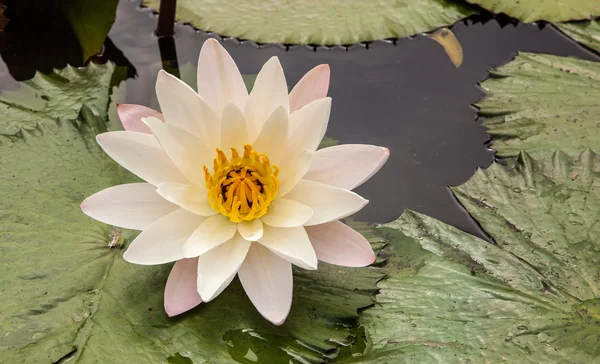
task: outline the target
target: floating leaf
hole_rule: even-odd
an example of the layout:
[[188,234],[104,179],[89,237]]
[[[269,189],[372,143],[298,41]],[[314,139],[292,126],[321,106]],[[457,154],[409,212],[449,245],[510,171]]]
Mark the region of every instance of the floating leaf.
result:
[[[106,98],[110,84],[99,80],[109,79],[113,67],[90,65],[87,69],[79,71],[69,68],[51,76],[39,76],[31,83],[38,94],[54,96],[41,109],[33,110],[5,103],[2,123],[17,125],[15,118],[26,114],[31,124],[15,136],[0,136],[0,274],[2,299],[0,303],[0,363],[53,363],[68,357],[70,362],[159,363],[167,362],[232,363],[232,358],[242,361],[252,358],[266,363],[287,362],[294,358],[303,363],[321,363],[326,355],[331,356],[339,345],[349,345],[359,309],[371,305],[381,273],[369,268],[344,268],[321,263],[318,271],[294,270],[294,303],[289,317],[283,326],[274,326],[263,318],[254,308],[237,280],[212,302],[175,318],[168,318],[163,309],[163,291],[171,265],[143,266],[126,263],[122,257],[123,248],[135,236],[134,232],[124,231],[117,247],[108,249],[115,233],[111,227],[85,216],[78,207],[84,198],[107,187],[138,180],[106,156],[95,141],[96,134],[106,130]],[[70,81],[79,86],[74,89],[87,97],[85,105],[63,94]],[[373,242],[380,240],[367,225],[348,222]],[[105,109],[94,112],[90,107],[102,104]]]
[[501,157],[516,156],[522,148],[536,158],[550,155],[555,149],[560,149],[569,154],[576,153],[586,147],[600,145],[600,135],[597,131],[600,126],[600,102],[600,63],[581,60],[573,58],[527,53],[520,53],[513,61],[491,73],[490,78],[481,84],[489,96],[476,106],[480,106],[479,114],[485,117],[484,124],[494,141],[493,147]]
[[78,39],[82,49],[84,62],[101,51],[107,35],[115,19],[116,11],[118,0],[54,0],[56,5],[65,15]]
[[587,22],[576,22],[559,24],[555,25],[561,30],[578,42],[600,53],[600,19]]
[[[536,161],[526,154],[521,154],[514,169],[495,164],[486,170],[479,170],[471,180],[454,190],[459,199],[495,241],[495,245],[431,218],[408,210],[397,220],[384,226],[382,232],[389,233],[386,271],[388,277],[379,283],[378,305],[362,312],[360,321],[368,333],[369,345],[367,351],[349,362],[379,363],[472,362],[592,363],[600,356],[598,341],[600,333],[600,264],[600,156],[588,150],[573,158],[559,151],[545,160]],[[417,243],[430,252],[420,249]]]
[[[452,24],[461,19],[475,13],[473,9],[453,0],[383,0],[375,3],[369,0],[347,1],[340,0],[326,1],[301,1],[283,2],[276,0],[256,0],[240,2],[217,2],[206,0],[179,0],[177,4],[177,19],[184,23],[189,23],[202,30],[214,32],[226,36],[247,39],[262,43],[307,44],[350,44],[388,38],[400,38],[432,30],[438,27]],[[145,0],[144,4],[159,10],[159,0]]]
[[550,22],[563,22],[573,20],[593,19],[592,18],[600,15],[600,0],[467,0],[471,4],[478,5],[494,13],[503,13],[527,23],[542,20]]
[[83,105],[87,105],[91,112],[102,119],[106,118],[109,99],[109,86],[114,68],[113,64],[100,65],[91,63],[88,67],[81,69],[68,66],[49,75],[38,73],[31,79],[22,83],[20,88],[15,91],[3,91],[0,95],[0,135],[16,135],[21,129],[34,130],[38,123],[47,123],[54,126],[56,120],[75,120]]

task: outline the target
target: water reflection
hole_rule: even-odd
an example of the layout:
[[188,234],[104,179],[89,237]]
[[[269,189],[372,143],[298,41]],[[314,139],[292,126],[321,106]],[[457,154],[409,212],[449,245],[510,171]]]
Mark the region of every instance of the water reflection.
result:
[[[345,143],[362,143],[386,146],[393,152],[388,164],[368,183],[358,188],[357,192],[371,201],[355,219],[382,222],[396,218],[407,207],[437,218],[472,233],[482,235],[478,226],[455,200],[446,186],[460,184],[469,179],[478,167],[486,167],[493,161],[494,153],[488,148],[489,138],[477,117],[476,109],[471,106],[485,95],[476,83],[485,79],[490,68],[506,63],[519,51],[540,52],[599,60],[597,56],[568,39],[551,26],[526,25],[480,18],[459,23],[451,28],[463,48],[464,57],[462,67],[456,68],[438,44],[427,36],[401,39],[393,42],[382,41],[348,47],[319,47],[316,51],[309,47],[295,46],[286,51],[285,46],[271,45],[259,47],[253,43],[228,39],[222,42],[237,62],[242,73],[255,75],[266,60],[274,55],[279,56],[289,83],[294,85],[306,71],[321,63],[329,63],[332,70],[330,93],[334,101],[328,135]],[[122,102],[137,103],[155,107],[154,85],[158,70],[163,66],[158,41],[154,34],[157,18],[150,9],[139,7],[139,1],[121,1],[117,10],[117,17],[109,36],[104,56],[127,68],[130,77],[118,91]],[[186,70],[195,67],[201,45],[210,35],[176,23],[174,43],[182,77]],[[19,69],[32,64],[6,56],[6,49],[2,48],[2,55],[11,74],[18,78],[25,74]],[[64,61],[69,61],[70,43],[53,42],[53,46],[65,54]],[[11,83],[0,77],[0,88],[6,88]],[[49,70],[34,63],[34,69]]]

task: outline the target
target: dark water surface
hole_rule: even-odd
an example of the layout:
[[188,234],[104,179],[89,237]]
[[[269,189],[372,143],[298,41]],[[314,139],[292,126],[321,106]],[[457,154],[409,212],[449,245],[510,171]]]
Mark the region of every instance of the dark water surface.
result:
[[[289,84],[293,85],[311,68],[322,63],[329,63],[332,72],[330,94],[333,99],[333,107],[327,135],[344,143],[362,143],[386,146],[391,150],[391,156],[386,166],[357,192],[372,202],[355,217],[361,221],[384,222],[397,218],[406,207],[439,219],[468,232],[482,236],[481,230],[452,196],[447,186],[461,184],[470,178],[478,167],[486,168],[495,159],[489,138],[477,117],[476,109],[471,105],[485,97],[477,83],[487,78],[489,69],[510,61],[518,51],[546,53],[600,61],[600,57],[575,43],[551,26],[513,24],[507,21],[479,17],[457,23],[452,29],[463,48],[465,62],[457,69],[451,62],[441,46],[426,36],[356,45],[348,47],[316,48],[297,46],[289,48],[278,45],[258,46],[254,43],[228,39],[223,42],[243,74],[256,74],[265,61],[273,55],[280,57]],[[136,77],[126,80],[126,102],[152,105],[156,75],[161,66],[161,57],[157,38],[153,35],[157,19],[151,10],[139,7],[139,1],[121,0],[116,19],[106,44],[104,58],[129,67],[128,74]],[[0,89],[12,88],[16,80],[31,78],[36,70],[46,72],[75,63],[82,52],[69,30],[62,30],[63,22],[55,18],[50,29],[30,23],[11,22],[0,39]],[[179,65],[195,66],[201,45],[211,35],[177,23],[175,43]],[[52,34],[60,29],[65,35]]]

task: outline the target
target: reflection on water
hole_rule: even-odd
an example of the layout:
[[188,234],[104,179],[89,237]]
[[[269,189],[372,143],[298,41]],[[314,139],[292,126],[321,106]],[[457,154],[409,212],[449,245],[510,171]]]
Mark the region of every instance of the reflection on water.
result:
[[[381,41],[363,45],[313,49],[303,46],[292,47],[287,52],[284,46],[272,45],[259,47],[252,43],[228,39],[223,43],[237,62],[242,74],[255,74],[269,57],[279,55],[289,83],[294,85],[306,71],[321,63],[329,63],[332,71],[330,93],[334,105],[327,135],[344,143],[362,143],[386,146],[391,150],[391,157],[386,166],[366,184],[356,190],[371,202],[355,219],[383,223],[396,218],[406,207],[427,214],[472,233],[481,234],[479,228],[454,199],[446,186],[461,184],[471,177],[477,167],[487,167],[494,159],[493,151],[488,148],[489,138],[477,119],[476,110],[472,105],[485,95],[476,83],[485,79],[490,68],[506,63],[519,51],[540,52],[599,60],[596,56],[565,37],[551,26],[501,24],[495,19],[484,21],[470,20],[453,25],[452,31],[462,46],[464,57],[462,65],[456,69],[439,44],[425,35],[393,42]],[[118,91],[121,102],[137,103],[155,106],[154,87],[157,71],[163,66],[157,39],[153,34],[157,18],[149,9],[139,7],[139,1],[121,1],[117,11],[117,19],[109,35],[104,56],[122,66],[127,66],[129,78]],[[31,76],[36,68],[48,73],[48,67],[61,67],[75,59],[72,41],[65,41],[56,34],[43,46],[38,44],[42,29],[26,31],[8,24],[7,36],[15,37],[31,59],[45,53],[51,44],[53,55],[61,54],[64,58],[43,57],[35,62],[11,55],[15,48],[15,39],[0,42],[0,51],[12,76],[20,79]],[[201,45],[210,35],[177,23],[175,45],[181,73],[195,66]],[[0,89],[10,88],[12,80],[7,78],[0,61]]]

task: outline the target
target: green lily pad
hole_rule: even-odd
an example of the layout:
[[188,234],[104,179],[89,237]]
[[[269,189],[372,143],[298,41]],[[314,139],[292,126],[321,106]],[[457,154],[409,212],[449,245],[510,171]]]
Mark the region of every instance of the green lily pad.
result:
[[[454,0],[383,0],[375,3],[368,0],[361,0],[349,2],[344,0],[282,2],[277,0],[233,2],[216,2],[204,0],[178,0],[177,5],[177,20],[185,23],[189,23],[202,30],[214,32],[221,35],[251,40],[262,43],[305,44],[350,44],[388,38],[402,38],[448,25],[475,13],[474,9]],[[145,0],[144,4],[159,10],[159,0]]]
[[19,89],[15,91],[1,91],[0,96],[0,135],[15,135],[23,129],[31,131],[35,130],[39,123],[54,125],[56,120],[66,121],[76,119],[84,103],[91,112],[102,119],[106,118],[109,99],[109,87],[114,68],[113,64],[100,65],[92,63],[85,68],[80,69],[69,66],[48,75],[37,73],[33,78],[22,83]]
[[54,0],[56,7],[60,9],[64,14],[71,26],[78,39],[82,49],[84,62],[101,51],[107,35],[115,19],[116,11],[118,0]]
[[520,53],[513,61],[491,72],[489,79],[481,84],[489,96],[477,105],[480,109],[479,114],[485,118],[484,123],[494,141],[493,147],[501,157],[516,156],[522,148],[535,158],[549,156],[555,149],[560,149],[569,154],[574,154],[586,147],[600,145],[600,135],[597,131],[600,126],[600,102],[600,63],[581,60],[574,58],[528,53]]
[[580,43],[600,53],[600,19],[587,22],[576,22],[559,24],[555,25],[562,31]]
[[[69,362],[137,363],[141,361],[152,363],[231,363],[233,359],[242,362],[257,360],[264,363],[287,362],[294,358],[303,363],[321,363],[324,357],[335,356],[337,346],[350,344],[359,309],[373,304],[377,281],[382,275],[377,269],[338,267],[322,263],[318,271],[295,270],[293,308],[285,324],[279,327],[269,324],[254,308],[237,280],[216,299],[175,318],[168,318],[163,309],[164,287],[171,265],[142,266],[126,263],[121,256],[124,248],[135,236],[135,232],[123,231],[117,247],[109,249],[108,244],[115,236],[112,228],[89,218],[80,211],[80,203],[88,196],[109,186],[137,181],[135,177],[113,162],[100,148],[94,139],[97,134],[106,130],[108,82],[113,66],[92,66],[80,71],[69,68],[51,76],[35,76],[36,93],[50,97],[44,107],[32,110],[15,103],[5,104],[1,123],[19,125],[15,116],[28,115],[30,124],[14,136],[0,136],[0,212],[0,276],[2,299],[0,303],[0,363],[52,363],[69,358]],[[374,243],[380,241],[369,225],[348,221]],[[75,91],[86,95],[86,102],[61,94],[75,78]]]
[[550,22],[563,22],[573,20],[593,19],[592,18],[600,15],[600,0],[467,0],[471,4],[478,5],[494,13],[503,13],[527,23],[542,20]]
[[600,156],[588,150],[574,158],[560,152],[538,162],[523,152],[520,156],[514,169],[495,164],[486,170],[479,170],[471,180],[454,190],[458,198],[497,243],[492,244],[434,219],[408,210],[397,220],[384,226],[381,232],[389,234],[387,277],[379,283],[378,304],[362,313],[360,321],[367,331],[368,343],[366,352],[347,362],[382,363],[498,362],[565,363],[594,363],[600,354],[598,339],[600,335],[600,223]]

